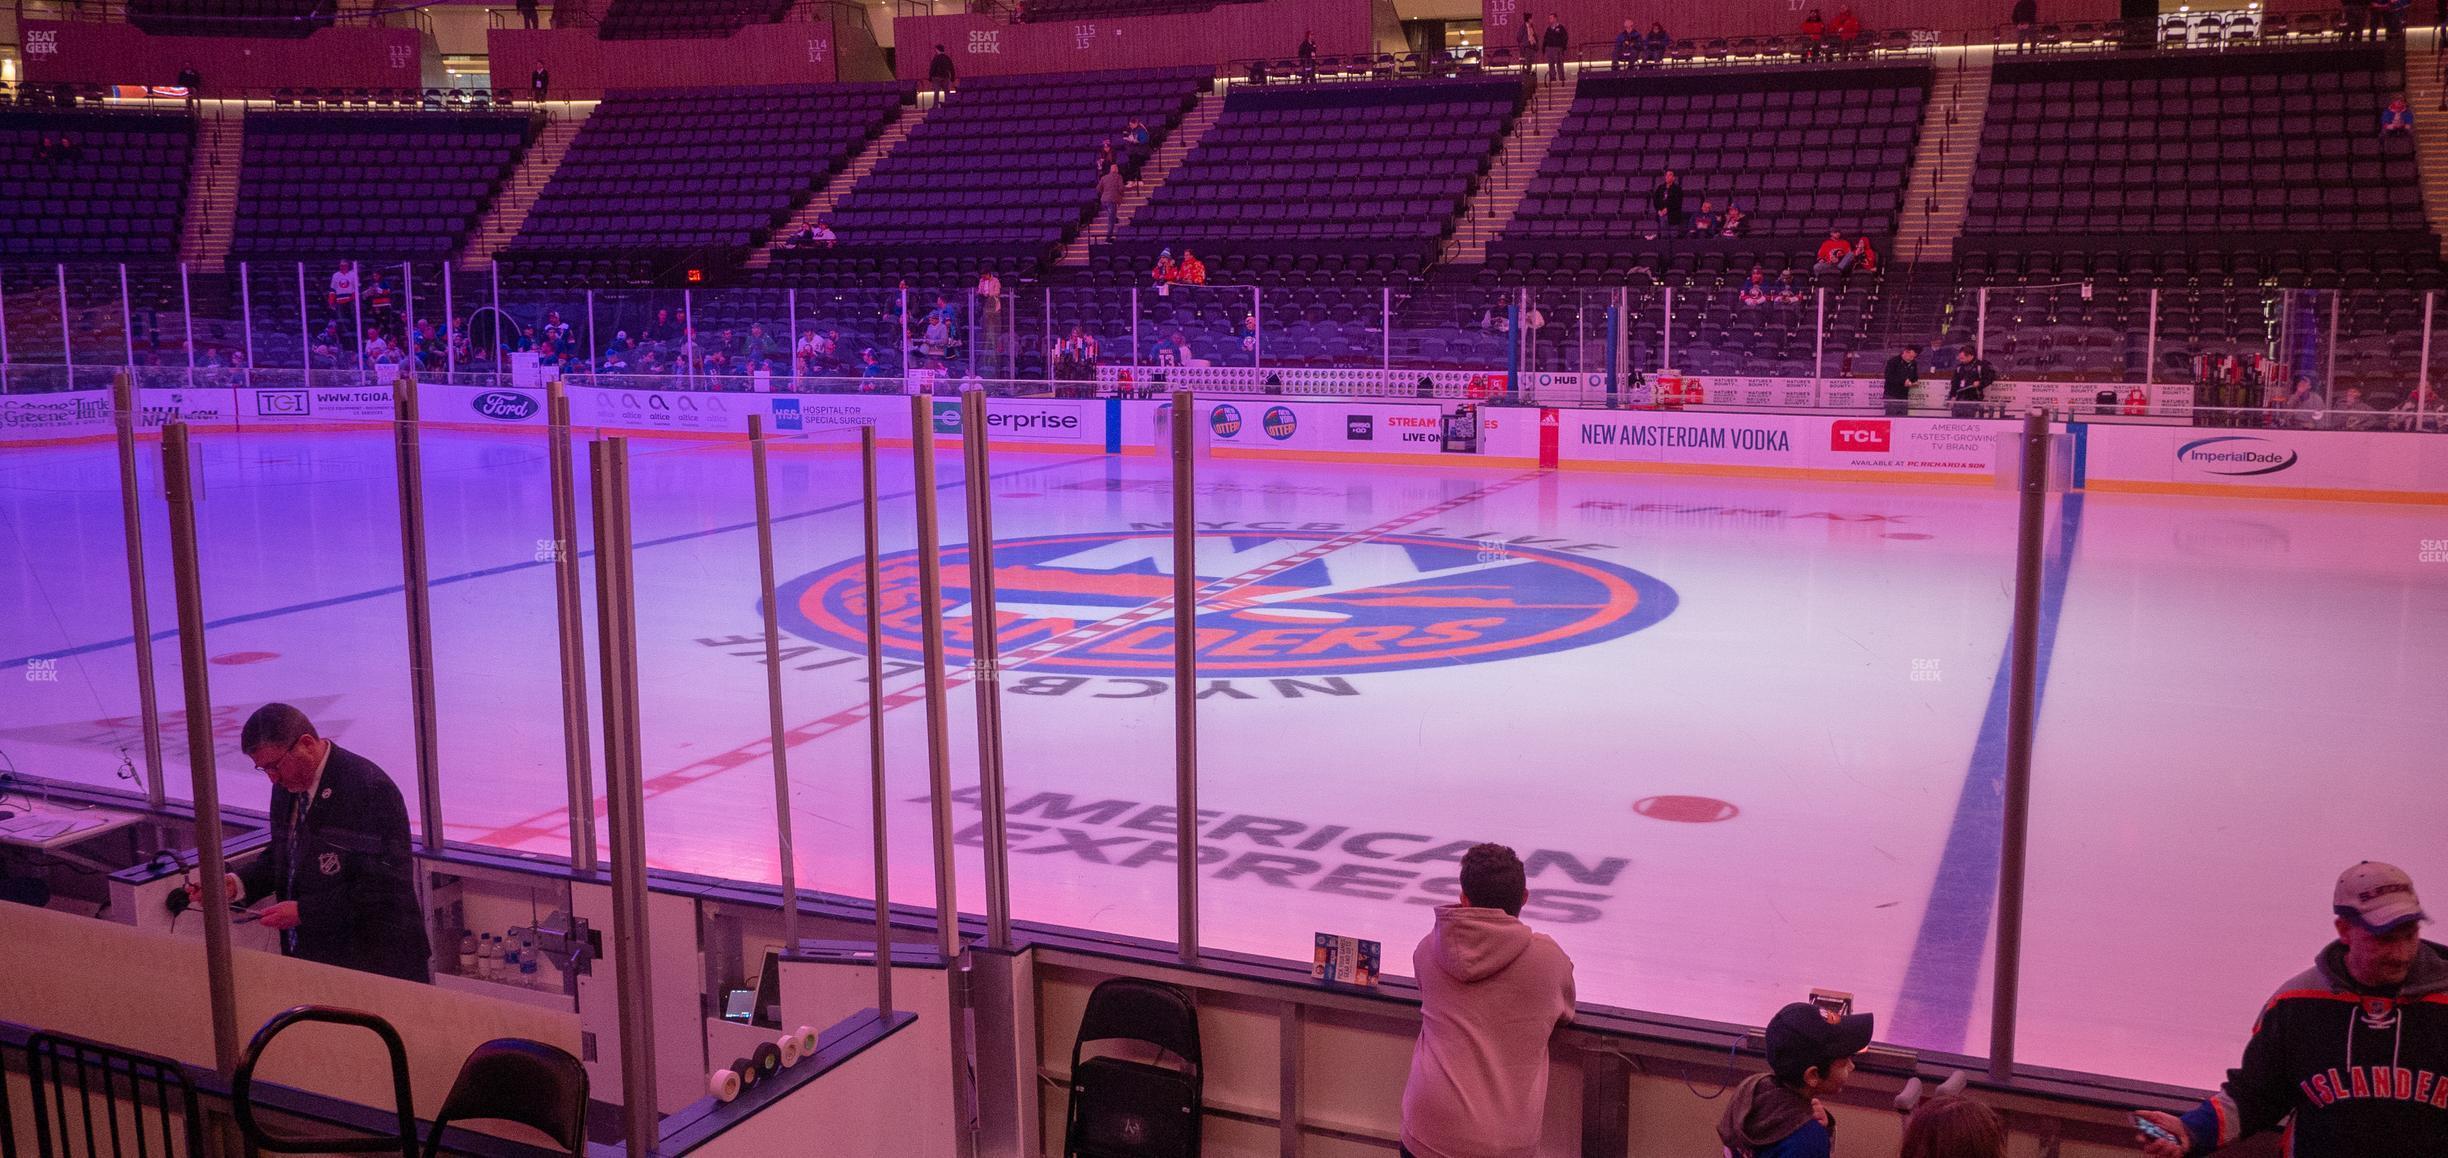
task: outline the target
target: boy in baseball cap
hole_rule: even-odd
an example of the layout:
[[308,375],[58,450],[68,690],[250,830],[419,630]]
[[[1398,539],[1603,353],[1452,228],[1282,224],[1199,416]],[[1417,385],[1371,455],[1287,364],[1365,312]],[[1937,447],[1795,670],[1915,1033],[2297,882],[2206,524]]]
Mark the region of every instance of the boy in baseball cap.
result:
[[1731,1158],[1828,1158],[1832,1150],[1834,1120],[1819,1099],[1842,1091],[1853,1069],[1852,1057],[1867,1048],[1873,1037],[1873,1017],[1867,1013],[1840,1016],[1804,1001],[1784,1006],[1765,1028],[1766,1052],[1771,1072],[1752,1076],[1736,1088],[1717,1129]]

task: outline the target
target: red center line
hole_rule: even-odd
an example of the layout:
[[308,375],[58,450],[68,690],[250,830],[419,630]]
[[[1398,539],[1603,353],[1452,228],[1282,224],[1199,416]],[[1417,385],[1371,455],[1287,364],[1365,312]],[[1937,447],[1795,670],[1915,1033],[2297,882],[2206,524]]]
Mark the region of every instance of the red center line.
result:
[[[1510,489],[1538,477],[1543,472],[1531,470],[1360,530],[1352,531],[1242,573],[1209,582],[1197,590],[1201,602],[1253,586],[1332,552],[1372,540]],[[1170,613],[1174,602],[1170,594],[1108,618],[1084,624],[1016,651],[1004,661],[1005,668],[1017,668],[1116,635],[1146,621]],[[642,786],[644,798],[653,798],[742,766],[767,761],[772,748],[771,737],[761,737],[729,750],[707,756],[646,780]],[[478,843],[504,847],[557,836],[567,838],[566,805],[468,838]],[[793,748],[865,722],[869,706],[863,701],[784,731],[785,746]],[[881,701],[885,711],[924,701],[924,680],[887,693]],[[966,666],[946,673],[946,691],[970,683],[976,669]],[[595,812],[604,813],[604,798],[596,798]],[[1221,610],[1231,610],[1241,602],[1227,600]]]

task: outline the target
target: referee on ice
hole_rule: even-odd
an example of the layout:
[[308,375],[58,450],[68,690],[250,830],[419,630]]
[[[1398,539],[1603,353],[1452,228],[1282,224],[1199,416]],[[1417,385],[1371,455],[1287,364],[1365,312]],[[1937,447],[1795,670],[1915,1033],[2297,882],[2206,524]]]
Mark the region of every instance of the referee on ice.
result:
[[374,763],[321,737],[305,714],[289,704],[273,703],[257,709],[241,729],[240,750],[271,782],[271,845],[242,873],[230,875],[231,895],[248,905],[270,896],[278,901],[263,911],[259,923],[280,933],[283,955],[414,981],[431,982],[430,949],[413,881],[413,859],[403,798],[395,783]]

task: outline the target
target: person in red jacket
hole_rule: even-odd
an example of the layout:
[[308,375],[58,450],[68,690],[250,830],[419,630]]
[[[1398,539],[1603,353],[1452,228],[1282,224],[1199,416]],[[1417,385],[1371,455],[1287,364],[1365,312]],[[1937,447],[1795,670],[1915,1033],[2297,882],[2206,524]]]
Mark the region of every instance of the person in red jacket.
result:
[[1849,6],[1841,8],[1829,30],[1836,42],[1835,51],[1837,55],[1850,56],[1855,50],[1862,31],[1860,22]]
[[1805,62],[1818,59],[1823,51],[1826,37],[1826,27],[1819,9],[1813,7],[1806,14],[1801,26],[1802,46],[1802,55]]
[[1813,269],[1814,275],[1841,274],[1850,268],[1853,260],[1853,247],[1842,238],[1841,230],[1830,229],[1827,238],[1818,249]]

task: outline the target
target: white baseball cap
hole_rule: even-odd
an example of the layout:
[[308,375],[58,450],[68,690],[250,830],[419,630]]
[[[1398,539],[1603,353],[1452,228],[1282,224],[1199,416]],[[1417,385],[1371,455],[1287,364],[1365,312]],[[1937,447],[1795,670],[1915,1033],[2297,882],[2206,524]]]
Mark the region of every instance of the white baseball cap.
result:
[[2387,931],[2411,921],[2424,920],[2425,916],[2409,876],[2401,868],[2380,862],[2364,861],[2344,871],[2337,881],[2333,902],[2336,915],[2352,918],[2372,931]]

